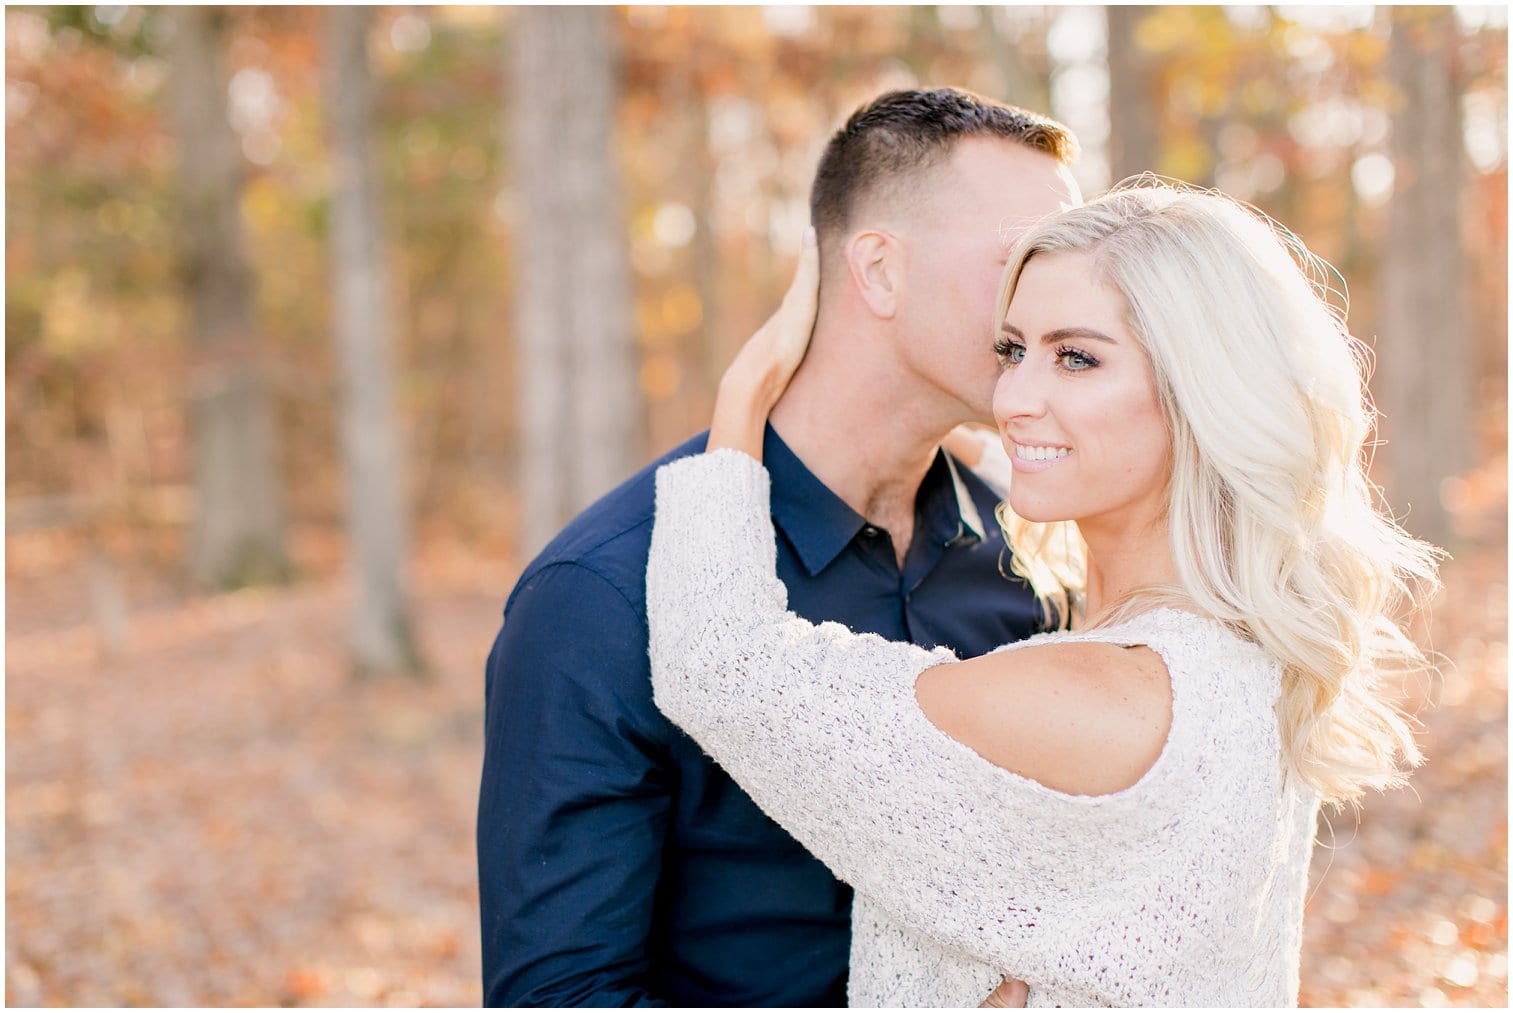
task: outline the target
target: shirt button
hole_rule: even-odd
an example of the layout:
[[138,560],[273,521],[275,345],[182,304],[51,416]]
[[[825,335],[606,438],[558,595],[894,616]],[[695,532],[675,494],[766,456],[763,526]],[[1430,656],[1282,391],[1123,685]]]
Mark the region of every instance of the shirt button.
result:
[[862,532],[863,535],[868,538],[877,538],[881,531],[875,526],[868,524],[863,527]]

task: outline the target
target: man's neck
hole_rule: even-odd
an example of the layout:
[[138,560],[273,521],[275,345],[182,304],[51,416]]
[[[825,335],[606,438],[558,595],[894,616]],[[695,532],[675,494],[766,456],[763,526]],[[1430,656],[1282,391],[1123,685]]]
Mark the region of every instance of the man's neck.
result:
[[901,563],[912,537],[916,494],[944,436],[963,419],[964,411],[883,356],[851,355],[839,342],[821,341],[818,333],[810,355],[773,411],[770,422],[784,442],[823,483],[857,513],[889,533]]

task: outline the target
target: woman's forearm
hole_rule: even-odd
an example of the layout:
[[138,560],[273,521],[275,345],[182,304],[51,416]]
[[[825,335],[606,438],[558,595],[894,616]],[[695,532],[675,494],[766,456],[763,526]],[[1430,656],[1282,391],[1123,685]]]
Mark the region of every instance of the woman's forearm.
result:
[[731,449],[742,451],[758,461],[762,460],[766,421],[786,382],[786,378],[776,382],[772,377],[754,377],[732,370],[721,380],[711,424],[706,450]]

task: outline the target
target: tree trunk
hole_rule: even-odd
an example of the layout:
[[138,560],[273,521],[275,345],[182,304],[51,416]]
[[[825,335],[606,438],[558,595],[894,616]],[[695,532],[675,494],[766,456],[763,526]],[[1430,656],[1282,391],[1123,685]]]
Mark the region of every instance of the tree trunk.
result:
[[226,115],[227,92],[219,53],[224,33],[224,15],[213,7],[184,7],[176,9],[172,85],[180,144],[180,186],[185,275],[194,344],[190,388],[196,505],[188,557],[188,574],[199,584],[226,587],[286,578],[288,571],[272,412],[263,383],[253,301],[253,281],[245,258],[240,216],[242,165],[237,142]]
[[979,11],[987,53],[1002,82],[1001,92],[996,98],[1035,112],[1048,113],[1050,108],[1049,83],[1047,75],[1031,67],[1020,51],[1004,34],[999,22],[1005,8],[995,5],[981,5]]
[[355,594],[351,633],[354,669],[358,675],[416,675],[421,668],[412,636],[405,577],[408,543],[401,447],[395,415],[393,369],[394,344],[380,226],[379,182],[373,144],[374,94],[367,52],[371,8],[341,5],[331,10],[328,25],[329,99],[335,183],[332,199],[332,250],[335,291],[335,329],[342,379],[342,441]]
[[700,306],[698,358],[702,389],[713,391],[742,340],[722,327],[721,281],[724,275],[716,225],[717,197],[714,189],[719,163],[709,147],[710,113],[697,59],[690,59],[673,79],[665,101],[682,113],[682,128],[678,137],[684,152],[682,161],[696,227],[692,242],[694,285]]
[[1136,37],[1139,24],[1149,13],[1142,7],[1107,6],[1105,10],[1107,22],[1107,58],[1110,83],[1109,96],[1109,153],[1110,179],[1116,183],[1130,176],[1145,172],[1159,172],[1160,136],[1154,96],[1155,82],[1149,55],[1140,48]]
[[1386,443],[1382,450],[1389,504],[1411,532],[1442,544],[1450,537],[1450,520],[1441,498],[1441,482],[1469,468],[1474,459],[1472,413],[1476,397],[1471,340],[1466,318],[1460,201],[1465,170],[1461,121],[1452,65],[1458,36],[1452,8],[1391,7],[1388,68],[1395,95],[1391,149],[1395,175],[1381,279],[1383,294],[1376,389]]
[[635,462],[639,437],[633,319],[626,240],[621,214],[614,126],[618,90],[613,8],[523,7],[515,12],[513,59],[513,134],[519,216],[515,242],[517,333],[521,357],[520,400],[524,410],[522,472],[522,551],[533,555],[566,520],[627,476]]

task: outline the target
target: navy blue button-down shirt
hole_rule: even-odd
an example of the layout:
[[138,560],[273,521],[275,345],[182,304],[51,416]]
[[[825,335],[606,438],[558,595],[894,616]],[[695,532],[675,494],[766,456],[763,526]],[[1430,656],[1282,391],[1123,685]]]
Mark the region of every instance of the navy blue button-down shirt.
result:
[[[851,895],[654,707],[650,682],[644,597],[657,465],[703,449],[703,434],[643,470],[580,515],[526,569],[506,604],[503,624],[487,663],[485,752],[477,830],[485,1002],[490,1005],[843,1006],[845,1002]],[[917,495],[914,535],[901,571],[889,535],[866,522],[817,479],[768,427],[763,458],[771,474],[778,570],[795,614],[929,647],[944,645],[969,658],[1034,632],[1041,613],[1024,583],[1012,577],[993,510],[998,498],[974,475],[939,453]]]

